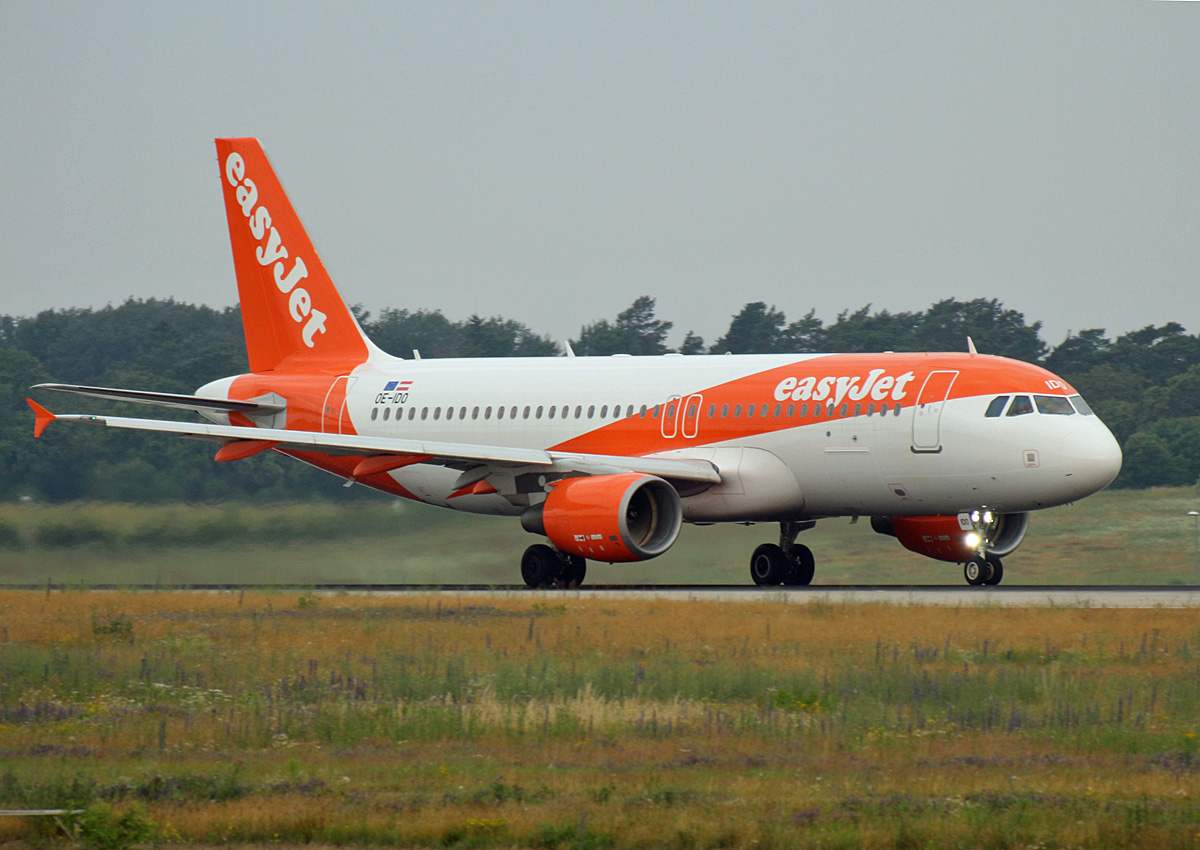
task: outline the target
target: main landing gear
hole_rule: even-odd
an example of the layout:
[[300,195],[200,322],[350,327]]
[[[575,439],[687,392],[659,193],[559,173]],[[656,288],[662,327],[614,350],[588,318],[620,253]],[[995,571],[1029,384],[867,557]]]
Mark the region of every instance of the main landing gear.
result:
[[575,588],[582,585],[586,574],[586,560],[580,556],[565,554],[546,544],[535,544],[528,547],[523,555],[521,563],[521,572],[526,585],[532,588]]
[[780,544],[769,543],[758,546],[753,553],[750,564],[751,577],[757,586],[801,586],[811,584],[815,570],[815,559],[809,547],[795,542],[795,538],[800,532],[816,526],[814,521],[801,522],[781,522]]
[[999,585],[1003,577],[1003,566],[1001,561],[998,557],[992,556],[987,557],[977,554],[964,564],[964,576],[968,584],[974,586],[994,586]]

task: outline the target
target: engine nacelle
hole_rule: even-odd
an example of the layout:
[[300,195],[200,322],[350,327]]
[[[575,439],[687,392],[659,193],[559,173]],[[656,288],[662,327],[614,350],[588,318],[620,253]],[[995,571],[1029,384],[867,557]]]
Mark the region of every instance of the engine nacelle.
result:
[[957,563],[966,562],[978,552],[981,543],[985,554],[998,557],[1010,554],[1020,545],[1027,531],[1029,520],[1029,513],[993,514],[990,520],[972,521],[968,515],[872,517],[872,529],[880,533],[896,537],[905,548],[934,559]]
[[682,522],[682,509],[679,496],[672,486],[660,478],[637,472],[565,479],[555,485],[544,502],[525,511],[521,518],[522,525],[526,530],[547,536],[560,551],[603,562],[625,562],[646,560],[658,556],[671,547],[677,538]]

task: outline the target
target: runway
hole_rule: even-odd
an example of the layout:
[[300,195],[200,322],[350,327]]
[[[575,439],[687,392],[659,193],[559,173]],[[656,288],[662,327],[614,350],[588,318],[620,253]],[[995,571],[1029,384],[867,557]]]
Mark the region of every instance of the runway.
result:
[[385,595],[412,595],[445,594],[486,597],[524,597],[540,600],[579,598],[621,598],[745,602],[778,602],[787,604],[842,603],[925,606],[1133,608],[1200,608],[1200,586],[1028,585],[977,587],[950,585],[814,585],[802,587],[762,587],[751,585],[586,585],[580,588],[530,589],[521,585],[451,584],[381,584],[331,583],[295,585],[175,584],[12,584],[0,585],[0,589],[50,592],[113,591],[167,592],[176,591],[293,593],[312,592],[325,594],[354,593]]

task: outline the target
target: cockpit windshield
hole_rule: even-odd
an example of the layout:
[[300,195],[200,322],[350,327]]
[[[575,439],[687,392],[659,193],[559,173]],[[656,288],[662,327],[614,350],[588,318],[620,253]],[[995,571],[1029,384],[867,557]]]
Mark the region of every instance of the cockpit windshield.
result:
[[1051,415],[1074,415],[1075,411],[1070,402],[1067,398],[1060,396],[1035,395],[1034,399],[1039,413]]
[[1016,396],[1008,410],[1006,416],[1011,417],[1033,413],[1033,404],[1028,396]]
[[1081,395],[1075,395],[1070,397],[1070,400],[1076,410],[1081,414],[1086,416],[1091,415],[1095,415],[1094,412],[1084,400]]

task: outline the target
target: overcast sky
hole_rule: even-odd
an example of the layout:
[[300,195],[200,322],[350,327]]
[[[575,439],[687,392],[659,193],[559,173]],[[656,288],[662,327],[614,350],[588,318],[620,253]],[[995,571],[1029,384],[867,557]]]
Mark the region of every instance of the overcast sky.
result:
[[1045,325],[1043,338],[1055,345],[1070,331],[1103,326],[1112,335],[1173,320],[1200,332],[1200,3],[753,3],[124,3],[0,2],[0,313],[13,315],[155,297],[224,307],[237,301],[213,137],[251,135],[260,138],[345,299],[369,308],[441,309],[451,319],[502,314],[560,340],[650,294],[678,343],[689,328],[713,342],[745,302],[762,300],[798,319],[811,308],[828,323],[845,309],[922,310],[940,298],[995,298]]

